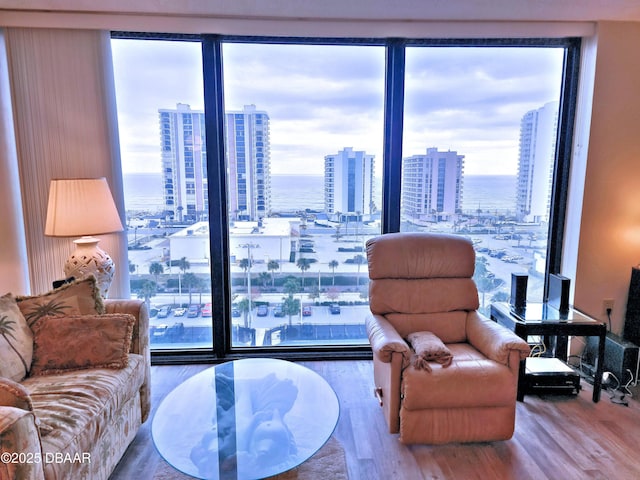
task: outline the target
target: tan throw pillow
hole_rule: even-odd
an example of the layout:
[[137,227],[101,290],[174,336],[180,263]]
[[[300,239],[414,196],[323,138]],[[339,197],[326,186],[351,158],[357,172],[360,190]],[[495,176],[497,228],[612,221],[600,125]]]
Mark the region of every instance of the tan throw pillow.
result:
[[41,317],[32,326],[34,341],[33,361],[31,367],[31,375],[36,376],[92,368],[107,368],[118,369],[126,367],[128,363],[128,357],[135,318],[129,314],[107,314],[103,315],[81,315],[65,317]]
[[41,295],[31,296],[17,296],[18,305],[30,327],[38,319],[46,316],[60,316],[94,314],[104,314],[104,305],[94,276],[90,275],[84,279],[75,281]]
[[440,364],[444,367],[448,367],[452,362],[453,357],[450,351],[439,338],[431,332],[426,331],[410,333],[407,338],[415,351],[415,355],[412,363],[416,369],[425,369],[428,373],[432,371],[431,367],[428,362],[434,361]]
[[16,300],[10,293],[0,297],[0,338],[0,372],[0,376],[8,378],[14,381],[18,382],[25,378],[29,372],[32,358],[33,340],[32,333],[23,315],[17,305]]

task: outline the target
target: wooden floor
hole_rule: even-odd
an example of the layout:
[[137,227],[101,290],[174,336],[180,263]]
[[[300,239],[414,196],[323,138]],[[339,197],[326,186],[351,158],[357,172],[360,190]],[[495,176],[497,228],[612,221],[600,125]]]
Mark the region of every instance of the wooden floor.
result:
[[[363,479],[447,479],[509,479],[526,480],[560,479],[564,480],[583,479],[640,479],[640,401],[632,399],[627,407],[612,403],[604,391],[602,399],[597,405],[591,402],[592,387],[583,381],[583,390],[578,397],[548,396],[528,396],[517,407],[516,433],[510,441],[466,445],[456,444],[444,446],[405,446],[399,443],[396,435],[388,434],[380,408],[372,393],[372,361],[319,361],[300,363],[322,375],[332,386],[340,399],[341,413],[334,435],[345,448],[350,480]],[[149,479],[161,460],[152,443],[149,419],[142,428],[109,480]],[[210,366],[206,365],[152,367],[153,407],[157,407],[164,395],[190,376]]]

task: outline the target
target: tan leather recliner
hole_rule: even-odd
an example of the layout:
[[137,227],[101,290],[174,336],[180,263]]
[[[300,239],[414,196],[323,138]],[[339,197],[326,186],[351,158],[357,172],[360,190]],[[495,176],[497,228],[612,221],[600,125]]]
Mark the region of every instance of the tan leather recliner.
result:
[[[479,303],[477,289],[472,277],[475,266],[475,253],[471,242],[461,236],[423,233],[393,233],[372,238],[366,243],[370,282],[370,314],[365,322],[373,352],[375,388],[391,433],[399,433],[400,442],[433,444],[505,440],[513,436],[519,363],[529,352],[528,344],[513,333],[478,313]],[[446,368],[434,362],[431,372],[415,369],[412,360],[414,352],[406,339],[409,333],[428,330],[441,339],[453,355],[452,364]]]

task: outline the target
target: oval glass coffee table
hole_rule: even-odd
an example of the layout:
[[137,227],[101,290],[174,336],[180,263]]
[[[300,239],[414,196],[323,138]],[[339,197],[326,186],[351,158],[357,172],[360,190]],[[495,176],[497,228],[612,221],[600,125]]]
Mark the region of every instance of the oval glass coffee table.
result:
[[191,377],[168,394],[158,407],[152,423],[152,434],[155,445],[162,457],[175,468],[194,477],[204,479],[233,479],[244,480],[264,478],[284,472],[298,466],[321,448],[333,433],[339,414],[339,404],[336,394],[327,382],[315,372],[291,362],[272,359],[243,359],[217,365]]

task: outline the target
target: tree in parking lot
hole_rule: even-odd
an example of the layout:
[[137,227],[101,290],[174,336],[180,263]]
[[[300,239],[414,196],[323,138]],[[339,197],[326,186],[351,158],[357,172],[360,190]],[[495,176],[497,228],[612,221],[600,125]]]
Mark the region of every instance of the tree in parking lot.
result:
[[248,319],[248,314],[251,307],[251,306],[250,302],[248,298],[244,298],[235,304],[239,312],[243,315],[245,328],[250,328],[249,322]]
[[293,294],[289,294],[288,296],[284,298],[284,301],[282,305],[282,309],[283,313],[289,317],[289,325],[292,326],[292,316],[300,314],[300,300],[293,297]]
[[157,294],[157,285],[155,282],[148,280],[143,280],[141,284],[137,295],[139,299],[144,299],[145,303],[146,303],[147,309],[150,309],[150,299]]
[[[267,264],[267,270],[270,272],[274,271],[278,271],[280,269],[280,265],[278,261],[274,260],[269,260]],[[272,273],[271,277],[272,287],[274,287],[275,277]]]
[[193,289],[201,287],[201,280],[194,273],[188,272],[190,273],[185,273],[182,282],[184,286],[188,289],[189,297],[189,305],[193,304],[192,303],[192,295]]
[[159,262],[152,262],[149,267],[149,274],[155,276],[155,280],[157,285],[159,282],[159,275],[163,274],[164,273],[164,269],[163,265]]
[[302,290],[304,290],[304,274],[310,267],[312,263],[310,258],[299,258],[296,263],[296,266],[301,270],[302,274]]
[[285,282],[283,286],[284,292],[287,294],[291,296],[296,293],[300,292],[300,284],[298,280],[294,277],[289,277]]
[[336,286],[335,285],[335,269],[339,266],[339,262],[336,260],[331,260],[328,264],[329,267],[332,271],[332,285]]
[[258,275],[258,279],[262,284],[263,288],[266,288],[269,281],[273,279],[271,273],[267,272],[260,272]]
[[367,259],[362,255],[357,255],[353,257],[353,262],[357,265],[357,269],[356,286],[359,287],[360,271],[361,265],[367,263]]
[[250,260],[247,258],[243,258],[238,262],[239,267],[243,269],[245,273],[245,287],[249,286],[248,285],[246,278],[251,265]]
[[182,275],[180,274],[184,274],[190,267],[190,264],[186,257],[182,257],[181,259],[177,261],[177,265],[179,269],[178,278],[179,296],[181,296],[182,292]]

